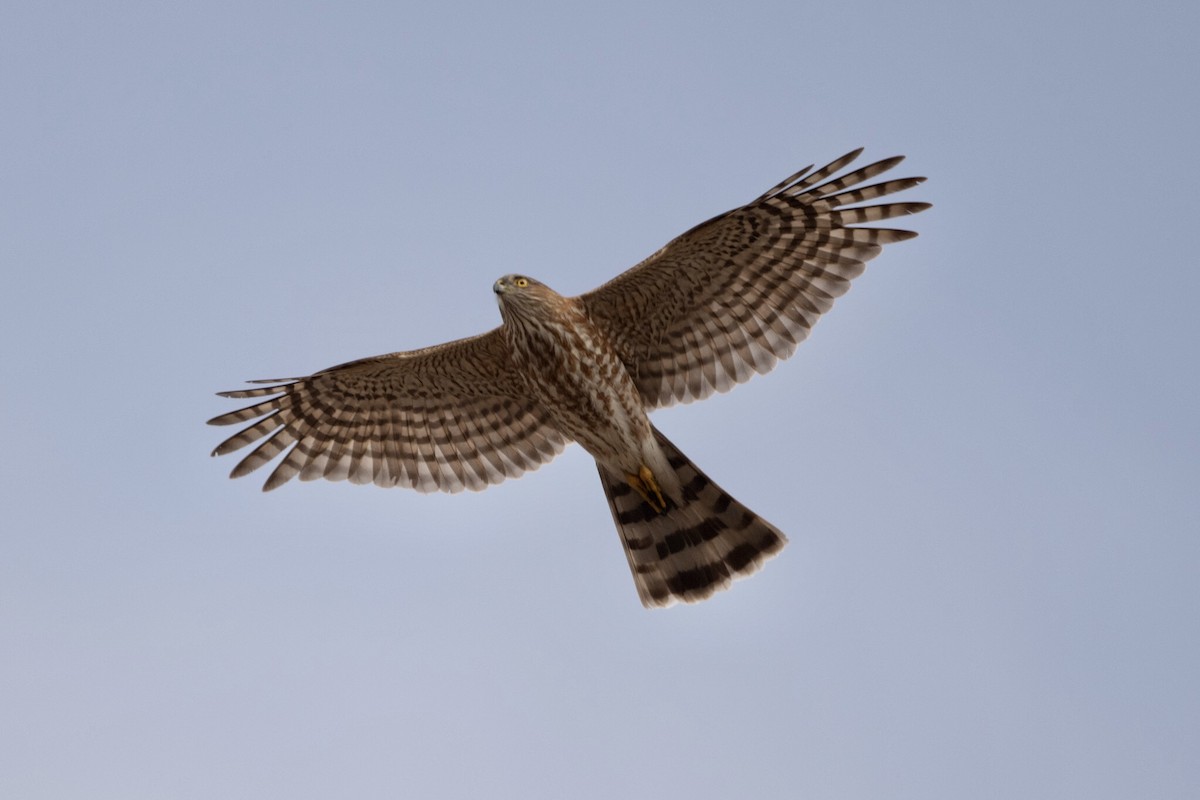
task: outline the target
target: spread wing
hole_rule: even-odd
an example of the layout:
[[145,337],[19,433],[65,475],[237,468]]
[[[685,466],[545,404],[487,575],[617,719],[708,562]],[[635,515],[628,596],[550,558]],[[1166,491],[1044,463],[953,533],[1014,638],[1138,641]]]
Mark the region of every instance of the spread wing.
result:
[[264,490],[274,489],[297,475],[302,480],[322,478],[388,486],[402,485],[424,491],[478,490],[541,465],[562,451],[565,441],[542,408],[525,399],[498,328],[486,334],[416,351],[395,353],[351,362],[303,378],[260,381],[272,386],[220,393],[223,397],[256,399],[254,405],[210,419],[209,424],[225,425],[258,420],[216,447],[213,455],[225,454],[256,443],[256,447],[232,470],[231,478],[246,475],[286,452],[265,483]]
[[916,213],[930,207],[927,203],[906,202],[856,206],[920,184],[925,178],[905,178],[860,186],[899,163],[903,156],[882,160],[834,179],[834,175],[857,158],[861,148],[813,172],[811,166],[781,182],[753,202],[716,217],[679,236],[650,258],[580,298],[617,348],[650,408],[702,398],[770,370],[778,360],[789,357],[819,319],[885,245],[917,236],[912,231],[850,226]]

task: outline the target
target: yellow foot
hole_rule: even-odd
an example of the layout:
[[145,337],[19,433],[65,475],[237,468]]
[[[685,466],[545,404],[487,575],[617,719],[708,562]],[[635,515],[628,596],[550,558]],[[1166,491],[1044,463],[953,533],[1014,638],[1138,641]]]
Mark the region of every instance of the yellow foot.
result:
[[652,472],[648,467],[643,465],[637,475],[631,474],[626,475],[627,481],[656,512],[663,513],[666,509],[666,503],[660,488]]

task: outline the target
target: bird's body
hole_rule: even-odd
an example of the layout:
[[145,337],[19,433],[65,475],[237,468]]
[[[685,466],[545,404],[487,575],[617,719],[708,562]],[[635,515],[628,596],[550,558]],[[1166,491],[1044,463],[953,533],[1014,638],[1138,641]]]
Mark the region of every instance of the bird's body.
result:
[[912,187],[924,179],[905,178],[860,187],[864,181],[893,167],[900,158],[882,160],[835,179],[831,176],[858,156],[858,150],[816,171],[806,168],[750,203],[693,228],[638,265],[593,292],[566,298],[530,277],[509,274],[494,284],[504,324],[489,333],[433,347],[350,362],[303,378],[268,381],[268,387],[221,393],[234,398],[258,398],[254,405],[209,420],[215,425],[257,420],[215,448],[214,456],[263,440],[232,471],[237,478],[283,455],[263,488],[272,489],[296,476],[446,491],[477,490],[541,465],[574,440],[594,457],[642,604],[656,606],[700,600],[755,570],[787,543],[783,533],[723,491],[649,422],[648,410],[726,390],[786,358],[883,244],[916,236],[908,231],[850,226],[922,211],[927,203],[853,205]]
[[504,322],[503,331],[515,367],[532,398],[550,410],[554,427],[594,456],[641,600],[648,606],[667,604],[674,599],[702,599],[782,548],[787,541],[781,532],[725,494],[651,426],[644,401],[618,352],[579,300],[561,296],[543,284],[526,276],[508,275],[494,284]]
[[512,275],[499,279],[494,286],[504,323],[502,330],[514,364],[530,396],[549,411],[555,426],[565,437],[576,442],[606,467],[628,474],[637,474],[642,466],[666,468],[666,460],[654,438],[644,402],[613,345],[578,300],[561,296],[543,284],[525,276]]

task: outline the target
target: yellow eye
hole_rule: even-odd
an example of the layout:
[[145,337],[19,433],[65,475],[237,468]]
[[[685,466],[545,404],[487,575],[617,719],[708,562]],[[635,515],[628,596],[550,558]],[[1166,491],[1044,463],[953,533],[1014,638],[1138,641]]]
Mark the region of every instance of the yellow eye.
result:
[[514,280],[514,284],[519,288],[524,288],[528,286],[528,280],[523,277],[519,277]]

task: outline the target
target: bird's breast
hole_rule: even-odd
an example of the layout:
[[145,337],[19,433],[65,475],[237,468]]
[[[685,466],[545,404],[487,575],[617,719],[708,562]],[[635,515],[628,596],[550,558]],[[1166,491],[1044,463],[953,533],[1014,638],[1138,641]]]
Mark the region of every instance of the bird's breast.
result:
[[642,399],[617,352],[600,329],[581,311],[573,310],[523,324],[506,324],[506,332],[516,365],[533,398],[545,406],[560,431],[578,442],[595,457],[606,461],[625,460],[624,455],[640,451],[644,442],[653,438]]

